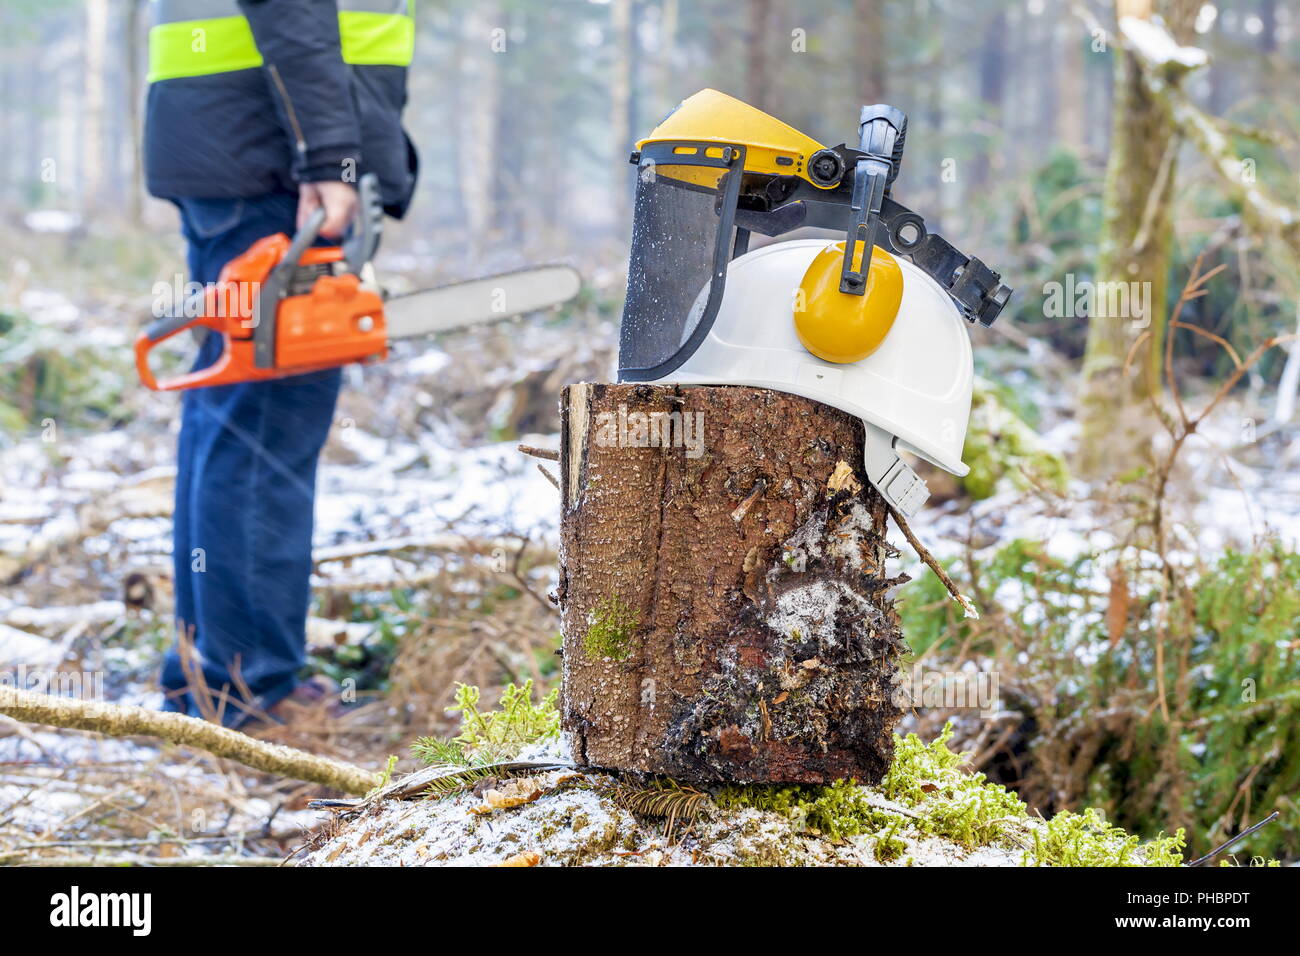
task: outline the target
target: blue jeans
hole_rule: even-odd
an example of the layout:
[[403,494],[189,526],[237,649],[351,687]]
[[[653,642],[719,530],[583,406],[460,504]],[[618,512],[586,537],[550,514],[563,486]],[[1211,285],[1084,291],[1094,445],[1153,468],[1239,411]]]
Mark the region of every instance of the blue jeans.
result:
[[[335,369],[272,381],[201,388],[183,392],[174,515],[175,614],[178,630],[188,634],[208,689],[228,726],[238,726],[248,715],[239,687],[246,684],[254,708],[265,710],[293,691],[305,658],[305,625],[309,602],[315,478],[318,457],[332,421],[342,373]],[[178,199],[191,281],[215,282],[223,265],[264,235],[294,231],[297,194],[283,192],[250,199]],[[177,647],[166,655],[161,676],[166,709],[202,716]],[[211,333],[203,343],[194,368],[210,365],[221,354],[221,336]]]

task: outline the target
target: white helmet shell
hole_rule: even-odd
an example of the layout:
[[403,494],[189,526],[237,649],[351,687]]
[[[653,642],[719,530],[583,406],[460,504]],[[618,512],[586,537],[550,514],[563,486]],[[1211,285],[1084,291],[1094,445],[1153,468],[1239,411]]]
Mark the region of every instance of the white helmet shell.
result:
[[[924,272],[902,257],[896,257],[903,274],[903,293],[897,318],[878,350],[854,364],[834,364],[813,356],[800,342],[793,321],[794,300],[805,273],[827,242],[817,238],[774,243],[751,251],[730,262],[721,304],[709,333],[693,354],[667,380],[690,384],[739,384],[790,392],[830,405],[862,419],[868,426],[867,473],[898,510],[910,516],[928,494],[918,477],[889,488],[893,454],[873,471],[872,456],[881,454],[880,439],[889,441],[885,453],[896,444],[959,477],[969,472],[961,457],[970,410],[973,382],[973,359],[966,323],[944,290]],[[919,489],[909,490],[909,482],[919,483]]]

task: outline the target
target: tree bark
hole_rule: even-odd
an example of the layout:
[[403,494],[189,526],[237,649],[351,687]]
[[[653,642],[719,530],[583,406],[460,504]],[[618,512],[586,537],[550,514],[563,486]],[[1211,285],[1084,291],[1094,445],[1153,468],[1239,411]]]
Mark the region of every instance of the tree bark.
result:
[[[1254,232],[1279,243],[1284,275],[1300,275],[1300,209],[1282,203],[1251,176],[1244,175],[1244,164],[1219,121],[1201,110],[1185,90],[1186,78],[1196,67],[1156,62],[1148,52],[1135,45],[1133,52],[1149,97],[1163,110],[1174,127],[1208,160],[1222,190],[1240,206],[1243,219]],[[1279,385],[1278,405],[1273,419],[1280,423],[1288,423],[1294,410],[1296,388],[1300,380],[1300,343],[1292,343]],[[1209,58],[1201,56],[1191,59],[1203,63]],[[1300,334],[1300,315],[1297,311],[1297,334]]]
[[857,418],[798,396],[743,387],[676,387],[623,384],[569,386],[562,396],[560,601],[562,612],[564,679],[563,721],[579,764],[671,775],[677,779],[820,783],[848,777],[876,783],[892,759],[892,729],[901,715],[895,692],[898,657],[905,647],[888,589],[907,579],[887,577],[886,506],[862,473],[863,431]]
[[1053,27],[1055,40],[1060,50],[1061,66],[1054,121],[1057,142],[1077,156],[1081,156],[1086,150],[1087,109],[1085,51],[1088,35],[1073,17],[1064,17]]

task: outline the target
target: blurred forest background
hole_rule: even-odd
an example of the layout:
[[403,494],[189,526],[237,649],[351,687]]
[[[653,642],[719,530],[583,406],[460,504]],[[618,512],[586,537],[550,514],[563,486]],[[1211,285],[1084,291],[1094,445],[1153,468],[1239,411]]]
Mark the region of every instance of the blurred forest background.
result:
[[[612,375],[630,225],[632,145],[684,97],[711,86],[758,106],[828,145],[854,141],[859,105],[887,101],[909,113],[907,151],[894,194],[961,249],[993,266],[1017,292],[994,330],[972,329],[979,379],[962,483],[928,475],[937,497],[917,527],[984,615],[965,620],[924,567],[899,592],[905,632],[921,666],[932,671],[993,670],[1001,677],[1001,710],[919,707],[910,726],[933,737],[951,719],[972,767],[1013,788],[1044,813],[1089,805],[1145,836],[1185,827],[1192,850],[1204,850],[1277,809],[1282,818],[1245,842],[1240,852],[1300,859],[1300,431],[1294,415],[1300,356],[1288,338],[1300,328],[1300,9],[1278,0],[1205,3],[1182,0],[692,0],[417,0],[417,43],[406,122],[422,161],[411,215],[387,231],[380,264],[400,287],[559,259],[577,264],[589,284],[581,300],[541,322],[515,322],[453,337],[351,376],[322,472],[312,667],[361,687],[363,702],[349,718],[281,732],[300,745],[370,761],[442,726],[454,683],[555,682],[556,617],[544,595],[554,585],[555,493],[513,444],[555,444],[557,388]],[[108,673],[109,697],[149,702],[158,650],[170,639],[167,542],[175,402],[136,385],[128,347],[159,282],[173,283],[183,258],[173,207],[142,193],[138,158],[149,4],[132,0],[6,0],[0,13],[0,574],[0,660]],[[0,807],[20,798],[26,774],[46,787],[115,791],[107,767],[150,765],[140,751],[39,759],[29,738],[0,738]],[[1150,283],[1153,304],[1143,322],[1053,307],[1052,289],[1106,281]],[[1201,67],[1119,30],[1120,15],[1167,25],[1179,42],[1209,54]],[[259,814],[200,774],[184,785],[183,806],[229,805],[232,820],[260,826]],[[138,780],[139,814],[170,819],[169,796]],[[70,808],[32,825],[85,837],[87,821]],[[295,794],[268,782],[259,807],[294,807]],[[250,853],[277,840],[269,820]]]

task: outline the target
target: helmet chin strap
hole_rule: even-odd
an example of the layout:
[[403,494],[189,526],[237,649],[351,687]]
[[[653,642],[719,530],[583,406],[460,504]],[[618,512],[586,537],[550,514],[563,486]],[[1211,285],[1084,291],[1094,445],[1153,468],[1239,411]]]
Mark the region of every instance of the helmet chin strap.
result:
[[864,420],[865,437],[864,450],[864,463],[867,477],[889,504],[905,518],[910,519],[925,503],[930,494],[925,482],[897,453],[895,447],[896,438],[877,426]]

